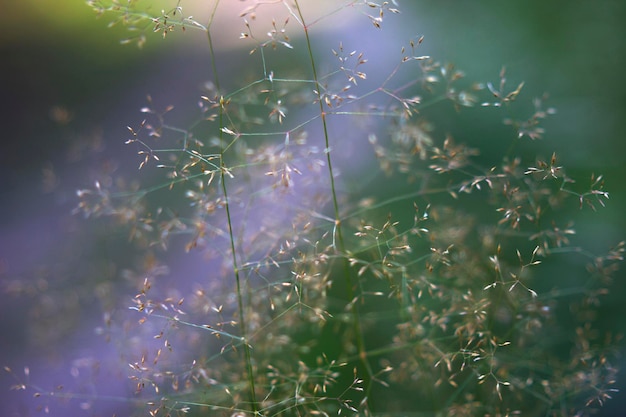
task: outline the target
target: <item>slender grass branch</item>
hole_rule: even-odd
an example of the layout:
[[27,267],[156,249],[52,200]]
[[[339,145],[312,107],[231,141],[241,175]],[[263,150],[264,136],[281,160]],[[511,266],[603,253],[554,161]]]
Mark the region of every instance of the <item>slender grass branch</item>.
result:
[[[222,190],[224,197],[231,253],[232,266],[235,277],[240,331],[244,341],[243,346],[249,390],[250,405],[253,413],[258,415],[258,404],[256,398],[254,369],[252,364],[251,349],[247,339],[247,328],[242,289],[240,272],[235,244],[235,234],[233,228],[233,224],[228,195],[227,180],[226,176],[227,168],[225,163],[223,143],[223,133],[225,111],[226,111],[223,99],[222,98],[218,109],[219,135],[219,140],[221,148],[220,157],[220,179]],[[216,55],[214,50],[211,29],[220,1],[216,1],[213,9],[207,29],[208,44],[210,49],[211,63],[214,74],[214,80],[218,93],[221,91],[218,72],[216,64]]]
[[[302,13],[299,1],[295,0],[295,4],[304,32],[308,54],[310,62],[313,79],[316,87],[315,92],[319,106],[320,115],[325,143],[326,154],[331,191],[335,222],[334,236],[336,237],[336,249],[342,254],[346,254],[344,238],[343,239],[341,219],[332,162],[330,138],[327,121],[327,114],[324,108],[324,102],[322,98],[322,88],[317,74],[316,63],[310,38],[308,27]],[[374,375],[368,360],[367,355],[363,332],[359,316],[358,303],[354,302],[355,293],[351,267],[348,258],[344,256],[343,263],[344,277],[346,281],[347,293],[353,318],[353,325],[359,357],[367,373],[365,394],[368,395],[371,389],[371,380]]]

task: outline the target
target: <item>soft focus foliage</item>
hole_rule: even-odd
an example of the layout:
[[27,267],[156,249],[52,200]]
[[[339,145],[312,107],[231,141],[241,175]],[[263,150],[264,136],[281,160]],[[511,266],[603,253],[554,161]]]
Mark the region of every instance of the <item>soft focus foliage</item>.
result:
[[[494,69],[494,80],[467,81],[461,69],[421,53],[424,36],[397,40],[394,64],[379,62],[373,46],[347,46],[338,38],[329,46],[325,24],[357,15],[360,30],[383,31],[403,17],[396,2],[346,1],[318,14],[295,1],[249,1],[241,5],[243,51],[237,61],[246,71],[225,72],[212,45],[219,36],[212,27],[224,4],[210,1],[211,17],[202,23],[185,14],[182,0],[159,12],[137,2],[89,1],[100,16],[130,28],[128,41],[143,46],[153,31],[166,38],[187,30],[204,31],[213,72],[198,94],[184,104],[189,122],[183,125],[169,121],[175,106],[148,98],[138,117],[130,119],[126,144],[138,154],[139,182],[104,174],[90,189],[79,189],[76,213],[125,233],[139,262],[119,274],[137,290],[112,305],[129,307],[127,313],[110,306],[97,335],[119,351],[131,384],[117,398],[138,415],[310,416],[323,415],[499,415],[587,415],[610,399],[615,389],[615,337],[597,330],[595,312],[609,288],[625,249],[623,241],[597,255],[574,243],[573,208],[594,216],[610,199],[600,174],[571,179],[558,155],[529,157],[518,149],[547,137],[543,122],[556,113],[546,97],[525,97],[524,82],[508,80],[506,69]],[[473,145],[458,115],[465,114],[486,119],[484,130],[505,124],[506,152],[496,155]],[[82,392],[52,391],[29,385],[28,376],[6,369],[16,377],[15,389],[32,390],[45,407],[55,408],[55,397],[77,401],[89,409],[110,399]],[[270,5],[278,11],[269,23],[256,15]],[[79,362],[75,369],[109,365]],[[169,262],[194,266],[178,272]],[[560,270],[572,274],[570,280],[559,278]],[[374,46],[389,56],[384,42]],[[375,68],[390,68],[382,76]]]

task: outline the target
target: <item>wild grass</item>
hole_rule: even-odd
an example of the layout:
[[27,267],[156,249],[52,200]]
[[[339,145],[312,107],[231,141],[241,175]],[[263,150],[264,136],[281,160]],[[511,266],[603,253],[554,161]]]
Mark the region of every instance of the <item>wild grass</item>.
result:
[[[577,245],[571,218],[603,208],[609,198],[601,176],[591,175],[586,184],[568,177],[556,151],[549,157],[529,158],[518,149],[547,135],[541,123],[556,113],[541,96],[524,106],[524,82],[510,83],[504,69],[490,82],[467,82],[463,71],[420,53],[423,37],[399,41],[397,61],[379,80],[367,75],[377,60],[341,43],[328,45],[317,24],[353,13],[380,32],[404,18],[395,2],[346,1],[325,12],[309,16],[304,1],[258,1],[241,6],[243,62],[257,62],[238,74],[221,71],[214,24],[226,2],[211,1],[208,22],[199,22],[183,13],[183,1],[155,14],[137,2],[89,1],[90,6],[106,18],[131,27],[131,40],[142,46],[154,31],[167,38],[187,29],[206,32],[206,53],[214,71],[197,98],[196,119],[187,126],[176,126],[167,121],[173,105],[149,101],[128,129],[127,144],[137,151],[144,186],[127,188],[121,180],[78,191],[78,211],[88,217],[111,217],[150,261],[123,276],[138,286],[130,305],[136,320],[116,324],[113,318],[103,332],[124,353],[133,387],[127,399],[138,415],[311,416],[319,415],[408,416],[585,415],[608,400],[615,390],[614,339],[595,330],[597,309],[625,252],[623,242],[599,255]],[[473,138],[456,119],[463,112],[493,116],[494,126],[503,121],[509,128],[504,151],[495,153],[472,147]],[[173,252],[177,262],[202,257],[190,276],[166,272]],[[260,21],[254,16],[267,7],[281,6],[272,22]]]

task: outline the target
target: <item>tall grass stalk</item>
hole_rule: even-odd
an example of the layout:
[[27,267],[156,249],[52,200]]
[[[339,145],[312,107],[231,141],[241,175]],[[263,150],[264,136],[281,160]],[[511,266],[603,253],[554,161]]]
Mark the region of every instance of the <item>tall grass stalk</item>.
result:
[[347,296],[350,301],[350,308],[353,318],[353,324],[359,357],[367,373],[366,390],[366,394],[369,393],[371,379],[373,373],[368,361],[358,308],[358,304],[355,300],[353,274],[350,264],[344,241],[342,229],[342,223],[336,189],[331,153],[331,146],[327,123],[326,119],[327,115],[324,106],[324,101],[321,93],[323,88],[319,81],[315,63],[316,61],[312,47],[308,28],[298,0],[296,0],[295,4],[303,30],[315,88],[316,100],[319,103],[320,119],[322,126],[325,145],[325,150],[334,215],[334,226],[333,235],[336,239],[338,254],[342,257],[343,273],[343,279],[345,280]]
[[216,11],[220,3],[218,0],[215,4],[207,29],[207,34],[213,70],[213,79],[215,83],[216,90],[220,95],[220,105],[218,109],[218,116],[220,151],[220,181],[224,198],[224,206],[226,214],[232,261],[233,272],[235,277],[237,300],[239,316],[238,320],[242,339],[249,386],[250,407],[254,414],[257,414],[258,408],[255,391],[255,379],[248,336],[242,286],[241,281],[239,264],[237,258],[237,254],[235,238],[230,208],[227,185],[227,166],[225,163],[224,146],[223,148],[224,138],[223,128],[225,127],[224,118],[225,104],[221,94],[220,79],[215,63],[217,59],[214,50],[211,33],[211,29],[215,16]]

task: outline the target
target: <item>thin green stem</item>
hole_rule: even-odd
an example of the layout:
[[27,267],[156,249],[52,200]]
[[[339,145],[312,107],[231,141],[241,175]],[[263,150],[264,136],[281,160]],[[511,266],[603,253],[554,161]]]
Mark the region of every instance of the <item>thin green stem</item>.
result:
[[[322,86],[319,81],[317,73],[316,65],[307,25],[301,10],[299,1],[295,0],[295,4],[300,21],[303,27],[312,73],[315,87],[315,92],[319,108],[325,143],[325,148],[332,198],[334,214],[334,232],[335,250],[342,254],[346,255],[345,245],[342,233],[342,227],[339,210],[331,153],[330,139],[328,130],[327,115],[322,97]],[[367,373],[365,395],[368,396],[371,389],[371,381],[374,374],[368,361],[363,332],[359,318],[359,314],[358,303],[354,301],[355,293],[351,267],[347,256],[343,256],[343,263],[344,275],[346,282],[347,293],[353,318],[353,324],[359,358],[361,361]]]
[[[225,203],[224,204],[227,220],[233,271],[235,276],[240,330],[243,341],[243,346],[249,390],[250,407],[255,415],[258,415],[259,407],[256,398],[255,390],[254,371],[252,363],[251,351],[247,336],[247,327],[245,315],[240,272],[235,244],[235,240],[232,217],[229,203],[226,173],[227,169],[224,156],[223,137],[224,117],[226,103],[221,96],[218,113],[220,148],[220,180]],[[219,95],[221,90],[217,68],[214,49],[211,32],[211,28],[220,0],[215,3],[207,28],[207,35],[210,52],[212,69],[214,74],[214,82]]]

